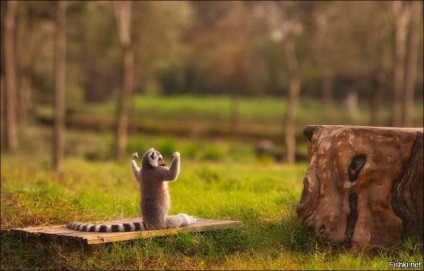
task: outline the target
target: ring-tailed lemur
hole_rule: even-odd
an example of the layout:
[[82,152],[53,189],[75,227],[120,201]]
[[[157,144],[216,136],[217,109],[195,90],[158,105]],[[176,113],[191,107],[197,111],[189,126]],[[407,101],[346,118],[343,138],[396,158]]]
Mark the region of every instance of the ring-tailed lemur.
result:
[[76,222],[67,223],[67,227],[78,231],[99,232],[121,232],[173,228],[185,226],[195,223],[197,218],[182,213],[172,216],[167,215],[171,203],[170,196],[168,189],[168,182],[176,180],[179,174],[180,168],[180,155],[177,151],[173,155],[171,166],[167,168],[160,153],[152,148],[142,156],[142,167],[140,170],[134,158],[138,158],[138,153],[133,153],[131,159],[132,169],[135,177],[140,184],[141,194],[141,213],[142,219],[138,222],[133,222],[109,225],[91,224]]

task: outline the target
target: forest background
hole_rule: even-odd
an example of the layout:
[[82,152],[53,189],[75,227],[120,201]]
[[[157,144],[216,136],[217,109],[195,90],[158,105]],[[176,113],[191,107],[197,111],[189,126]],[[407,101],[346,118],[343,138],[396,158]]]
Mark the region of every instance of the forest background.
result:
[[[108,127],[115,130],[114,157],[121,157],[126,146],[128,130],[137,131],[137,124],[150,112],[139,112],[144,107],[148,108],[148,97],[162,97],[166,100],[178,96],[229,97],[228,116],[209,120],[216,123],[228,122],[224,134],[243,138],[243,119],[240,115],[240,99],[248,97],[260,104],[263,97],[281,101],[282,113],[278,121],[281,128],[273,137],[284,147],[286,162],[295,162],[296,136],[301,133],[302,127],[296,120],[308,103],[298,103],[299,98],[314,101],[312,114],[325,113],[322,119],[315,120],[313,116],[309,116],[312,124],[352,124],[394,126],[422,126],[422,27],[422,2],[374,1],[363,2],[335,1],[270,2],[266,1],[173,2],[77,1],[62,2],[40,1],[2,1],[2,55],[1,59],[2,113],[2,150],[13,150],[17,148],[17,132],[29,118],[42,123],[55,123],[55,161],[63,157],[64,127],[73,123],[80,127]],[[108,103],[110,116],[105,119],[95,118],[90,106]],[[180,119],[176,125],[190,134],[193,121],[184,127]],[[147,120],[139,128],[145,131],[156,130]],[[347,118],[336,118],[345,112]],[[150,123],[161,123],[152,117]],[[361,120],[359,116],[365,112],[366,118]],[[55,167],[60,168],[60,160]]]
[[[1,262],[1,269],[77,269],[142,269],[261,269],[337,269],[389,269],[389,262],[422,262],[422,244],[413,239],[403,240],[392,249],[380,251],[374,256],[346,254],[342,247],[324,244],[312,236],[297,220],[295,209],[303,188],[302,180],[308,167],[306,144],[302,131],[307,124],[372,125],[378,126],[423,127],[423,36],[422,1],[73,1],[1,1]],[[180,151],[182,169],[178,181],[170,185],[173,201],[171,213],[184,212],[200,218],[241,220],[244,226],[234,230],[171,236],[117,243],[88,251],[78,247],[38,239],[28,241],[7,233],[8,228],[64,224],[70,221],[101,221],[140,216],[138,184],[133,178],[129,162],[132,153],[145,151],[152,147],[160,151],[168,164],[174,151]]]

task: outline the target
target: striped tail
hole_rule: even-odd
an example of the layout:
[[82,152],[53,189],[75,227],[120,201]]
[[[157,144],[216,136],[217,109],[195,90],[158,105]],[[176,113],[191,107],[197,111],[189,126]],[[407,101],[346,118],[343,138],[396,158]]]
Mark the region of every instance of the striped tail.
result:
[[89,224],[77,222],[70,222],[67,224],[67,228],[68,228],[79,231],[94,232],[124,232],[139,231],[148,230],[147,224],[145,222],[141,221],[139,222],[132,222],[116,224],[105,225],[101,224]]

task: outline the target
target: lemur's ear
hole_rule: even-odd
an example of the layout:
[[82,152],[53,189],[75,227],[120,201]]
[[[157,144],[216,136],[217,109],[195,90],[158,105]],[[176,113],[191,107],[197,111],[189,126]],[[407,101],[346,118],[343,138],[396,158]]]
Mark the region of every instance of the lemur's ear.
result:
[[154,148],[150,149],[154,151],[152,151],[148,154],[148,158],[149,162],[153,167],[157,167],[158,165],[158,161],[156,153],[153,149]]

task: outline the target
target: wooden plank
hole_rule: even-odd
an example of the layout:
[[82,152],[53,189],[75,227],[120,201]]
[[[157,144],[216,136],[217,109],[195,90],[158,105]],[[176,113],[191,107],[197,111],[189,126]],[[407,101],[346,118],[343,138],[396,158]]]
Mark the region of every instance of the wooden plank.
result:
[[[221,229],[229,229],[237,227],[242,224],[240,221],[230,220],[197,219],[196,223],[185,227],[169,229],[147,231],[125,232],[110,232],[106,233],[77,231],[66,228],[66,225],[58,225],[34,227],[18,228],[11,229],[11,233],[23,233],[34,236],[42,236],[67,238],[71,240],[78,240],[89,245],[100,244],[111,242],[124,241],[142,238],[156,237],[181,233],[211,231]],[[121,223],[124,222],[139,221],[141,218],[129,218],[127,219],[123,219],[108,221],[101,224]]]

